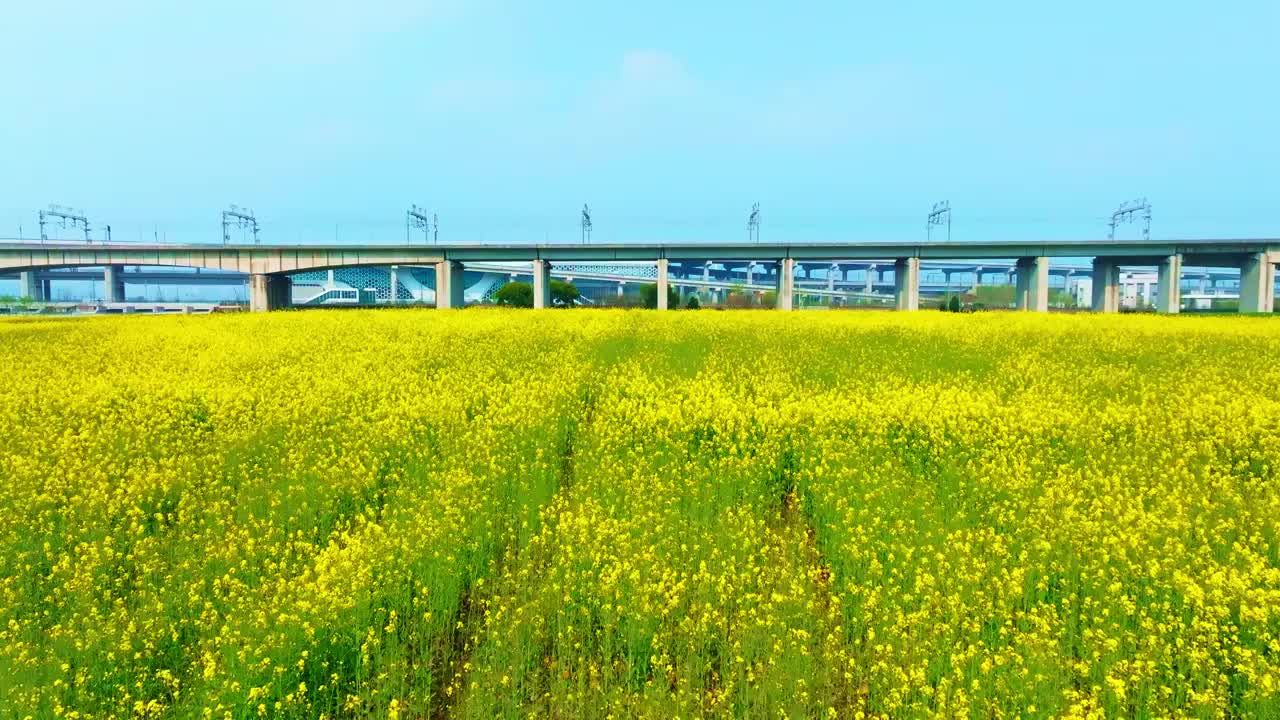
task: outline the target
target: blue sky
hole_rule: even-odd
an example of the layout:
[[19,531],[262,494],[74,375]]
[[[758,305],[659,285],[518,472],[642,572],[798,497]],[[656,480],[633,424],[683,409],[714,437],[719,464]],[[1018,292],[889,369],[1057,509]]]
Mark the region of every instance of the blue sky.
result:
[[1145,194],[1154,205],[1153,237],[1280,236],[1280,3],[1269,0],[1217,2],[930,3],[504,2],[497,0],[338,3],[327,0],[250,3],[75,2],[14,0],[6,6],[0,77],[6,100],[0,116],[0,238],[36,234],[36,211],[52,201],[84,208],[96,225],[112,223],[116,239],[220,240],[219,211],[231,203],[254,208],[263,222],[263,242],[404,240],[403,211],[414,202],[440,212],[442,241],[576,241],[581,203],[592,205],[596,240],[719,240],[743,237],[750,203],[761,201],[765,240],[918,239],[933,201],[952,201],[955,239],[1103,237],[1107,214],[1122,202]]

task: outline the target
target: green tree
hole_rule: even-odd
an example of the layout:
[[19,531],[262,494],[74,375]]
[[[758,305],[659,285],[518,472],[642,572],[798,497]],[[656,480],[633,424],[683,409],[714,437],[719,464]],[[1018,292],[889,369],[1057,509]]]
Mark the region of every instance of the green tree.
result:
[[1010,285],[1001,285],[999,286],[979,286],[975,288],[974,297],[975,302],[991,308],[1009,307],[1014,303],[1014,287]]
[[[644,307],[652,309],[657,307],[657,283],[650,283],[640,286],[640,296]],[[674,288],[668,285],[667,292],[669,308],[674,308],[679,306],[679,298],[678,294]]]
[[497,306],[524,307],[528,308],[533,306],[533,289],[530,283],[515,281],[504,284],[494,295]]
[[751,303],[751,298],[743,286],[739,284],[735,284],[728,289],[725,294],[722,303],[725,307],[734,308],[743,308],[748,307]]
[[685,305],[686,309],[695,310],[700,309],[700,301],[697,295],[690,295],[687,300]]
[[1049,290],[1049,305],[1056,307],[1076,307],[1076,298],[1074,294],[1070,292],[1056,289]]
[[951,312],[960,312],[962,308],[960,297],[953,294],[947,302],[947,310]]
[[573,283],[553,279],[550,282],[550,290],[551,300],[554,305],[569,307],[575,306],[581,297],[581,293]]

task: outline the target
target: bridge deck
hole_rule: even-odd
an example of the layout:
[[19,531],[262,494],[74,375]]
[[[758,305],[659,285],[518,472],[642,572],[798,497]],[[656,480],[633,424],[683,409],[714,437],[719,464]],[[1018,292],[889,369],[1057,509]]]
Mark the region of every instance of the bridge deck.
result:
[[255,267],[273,264],[281,269],[256,271],[277,272],[295,269],[403,262],[424,264],[440,260],[469,261],[491,260],[512,261],[640,261],[664,258],[675,260],[847,260],[908,258],[959,260],[1029,257],[1102,257],[1137,260],[1183,254],[1188,264],[1220,265],[1247,253],[1266,253],[1280,263],[1280,238],[1235,239],[995,241],[971,242],[857,242],[747,243],[725,242],[690,243],[497,244],[471,243],[428,245],[381,244],[359,245],[256,245],[252,246],[62,243],[0,243],[1,266],[14,266],[13,259],[25,255],[30,265],[110,263],[175,265],[181,260],[203,267],[220,267],[252,272]]

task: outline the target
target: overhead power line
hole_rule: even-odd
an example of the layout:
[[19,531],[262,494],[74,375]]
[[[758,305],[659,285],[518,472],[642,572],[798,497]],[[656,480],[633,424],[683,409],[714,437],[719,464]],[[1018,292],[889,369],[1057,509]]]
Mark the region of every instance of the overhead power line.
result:
[[928,216],[926,228],[926,235],[928,240],[931,240],[931,232],[933,227],[945,225],[947,230],[947,241],[951,241],[951,209],[948,200],[934,204],[931,211]]
[[[406,213],[406,243],[410,244],[413,230],[418,229],[422,230],[425,243],[431,238],[432,218],[428,218],[425,213],[425,209],[420,209],[415,203]],[[438,228],[436,239],[438,242]]]
[[258,222],[255,217],[252,210],[243,209],[231,204],[229,209],[222,211],[222,228],[224,245],[230,244],[230,231],[232,227],[240,228],[243,239],[243,231],[247,229],[251,230],[254,245],[260,244]]
[[60,227],[82,227],[86,244],[90,241],[90,225],[83,211],[54,204],[50,204],[49,209],[39,211],[40,238],[42,242],[48,240],[46,226],[52,218],[58,220]]
[[1123,203],[1110,217],[1108,240],[1114,240],[1117,225],[1123,223],[1134,222],[1140,219],[1143,223],[1143,240],[1150,240],[1151,205],[1145,197],[1132,201]]

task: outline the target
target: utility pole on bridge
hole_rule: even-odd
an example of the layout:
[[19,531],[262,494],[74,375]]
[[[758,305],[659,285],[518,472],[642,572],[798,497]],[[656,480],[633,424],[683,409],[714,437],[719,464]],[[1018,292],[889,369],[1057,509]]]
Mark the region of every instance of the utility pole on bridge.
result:
[[947,241],[950,242],[951,238],[951,210],[948,200],[934,204],[931,211],[928,216],[926,231],[927,240],[931,240],[931,231],[933,226],[941,226],[945,224],[947,231]]
[[46,226],[49,218],[58,218],[61,227],[82,227],[86,243],[90,243],[90,225],[84,212],[54,204],[50,204],[49,209],[39,211],[40,238],[42,242],[48,241]]
[[[424,209],[420,209],[415,203],[406,213],[406,244],[411,244],[411,239],[412,231],[420,228],[423,232],[425,242],[431,238],[432,219],[427,217]],[[438,243],[438,224],[436,230],[436,240]]]
[[752,206],[748,221],[748,241],[756,243],[760,242],[760,203],[756,202]]
[[589,244],[593,227],[590,211],[588,205],[584,203],[581,215],[581,222],[582,240],[583,244]]
[[222,211],[222,220],[223,242],[227,246],[230,242],[230,229],[233,225],[242,230],[249,227],[252,232],[254,244],[259,245],[259,226],[252,210],[242,209],[235,205],[231,205],[229,210]]
[[1117,224],[1131,222],[1139,218],[1143,221],[1143,241],[1150,240],[1151,205],[1145,197],[1133,201],[1124,203],[1111,215],[1108,239],[1114,241]]

